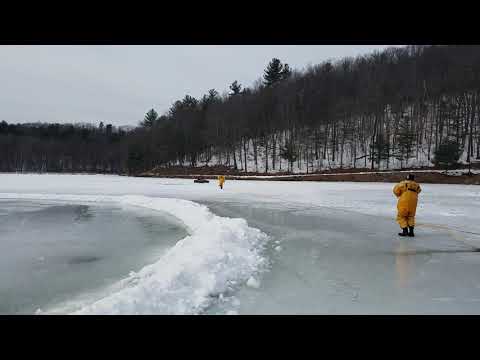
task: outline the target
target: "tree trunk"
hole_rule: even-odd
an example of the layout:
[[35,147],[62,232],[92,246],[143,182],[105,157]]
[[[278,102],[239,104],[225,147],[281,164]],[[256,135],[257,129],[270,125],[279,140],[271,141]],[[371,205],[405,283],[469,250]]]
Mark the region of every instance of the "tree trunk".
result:
[[244,169],[246,174],[248,172],[247,165],[247,149],[246,145],[249,140],[245,139],[244,139],[243,143],[244,157]]
[[254,156],[255,170],[258,174],[258,154],[257,141],[253,138],[252,137],[252,141]]
[[375,145],[375,138],[377,135],[377,117],[375,114],[375,117],[373,129],[373,134],[371,140],[370,148],[371,162],[371,168],[373,171],[374,167],[374,153],[373,153]]
[[274,131],[274,133],[272,135],[272,147],[273,145],[272,152],[272,169],[275,170],[276,158],[276,154],[277,138]]
[[234,145],[232,149],[233,151],[233,157],[234,165],[234,169],[237,170],[237,166],[236,153],[235,147]]
[[265,135],[264,139],[265,143],[265,173],[268,173],[268,143],[269,145],[268,139],[268,135]]
[[470,116],[469,137],[468,141],[467,158],[467,162],[471,163],[471,156],[473,156],[473,126],[475,117],[475,113],[474,109],[476,108],[476,94],[473,95],[471,110]]
[[243,142],[241,138],[240,140],[241,142],[239,148],[239,156],[240,166],[242,170],[244,169],[243,165],[242,154],[242,148]]

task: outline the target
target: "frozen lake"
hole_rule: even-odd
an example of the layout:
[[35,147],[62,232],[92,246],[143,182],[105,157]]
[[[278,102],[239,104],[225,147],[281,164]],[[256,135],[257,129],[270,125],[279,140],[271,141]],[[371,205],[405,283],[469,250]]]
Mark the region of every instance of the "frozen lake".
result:
[[240,314],[469,314],[480,313],[480,254],[470,246],[440,229],[418,227],[418,237],[405,239],[395,236],[396,228],[389,219],[342,210],[296,206],[282,208],[231,203],[206,203],[213,211],[222,216],[246,218],[249,224],[271,235],[274,240],[268,250],[268,256],[272,261],[271,271],[265,273],[259,289],[244,287],[236,294],[234,299],[226,299],[210,309],[208,313],[223,313],[233,308]]
[[128,208],[110,205],[72,204],[63,202],[12,200],[0,200],[0,314],[31,313],[57,303],[67,301],[78,295],[88,293],[92,296],[99,296],[101,291],[113,283],[127,276],[130,271],[139,269],[160,257],[167,247],[171,246],[186,235],[185,230],[175,221],[156,212],[139,208]]
[[[52,277],[62,267],[77,268],[70,276],[83,280],[58,290],[53,279],[40,285],[66,300],[73,294],[82,294],[126,276],[131,269],[150,262],[155,263],[129,279],[127,288],[117,287],[114,293],[95,295],[100,301],[93,305],[82,296],[76,298],[89,303],[80,313],[130,313],[285,314],[480,314],[480,212],[480,186],[423,184],[417,215],[418,224],[415,238],[402,239],[397,236],[398,226],[395,222],[396,200],[392,193],[393,183],[340,183],[227,181],[223,191],[219,190],[215,182],[196,184],[186,179],[131,178],[114,176],[26,175],[2,174],[0,180],[1,227],[19,228],[19,220],[12,220],[7,203],[27,208],[36,202],[67,201],[70,205],[43,209],[56,223],[28,220],[25,232],[29,241],[46,232],[53,239],[72,230],[64,224],[81,223],[85,205],[97,216],[79,232],[93,240],[79,251],[61,246],[52,252],[62,265],[51,268]],[[18,258],[37,259],[44,256],[47,244],[31,247],[17,240],[18,234],[11,234],[9,249]],[[21,270],[1,250],[0,265],[12,274],[17,271],[32,279],[41,263],[31,261]],[[135,220],[137,211],[147,211],[150,223],[165,221],[176,229],[162,234],[158,229],[149,233]],[[18,292],[14,301],[0,299],[0,308],[20,306],[19,295],[27,305],[30,295]],[[90,273],[89,268],[103,263],[105,277]],[[173,215],[183,226],[170,221],[163,212]],[[131,246],[132,237],[141,242],[140,246]],[[125,260],[137,262],[122,267]],[[120,240],[102,242],[103,237]]]

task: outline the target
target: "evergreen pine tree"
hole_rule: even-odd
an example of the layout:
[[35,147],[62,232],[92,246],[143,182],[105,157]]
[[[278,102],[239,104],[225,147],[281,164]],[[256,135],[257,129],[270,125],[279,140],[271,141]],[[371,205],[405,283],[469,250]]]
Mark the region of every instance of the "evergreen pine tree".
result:
[[288,64],[284,64],[282,72],[282,80],[288,79],[291,76],[292,72]]
[[150,128],[154,126],[158,118],[158,114],[154,109],[150,109],[146,114],[143,121],[141,122],[141,126]]
[[463,152],[463,150],[460,145],[456,140],[451,139],[447,139],[439,145],[438,149],[434,152],[434,159],[431,161],[437,166],[443,167],[447,173],[449,168],[457,164],[460,157]]
[[208,93],[208,97],[210,102],[214,102],[219,96],[219,93],[214,89],[210,89]]
[[272,86],[280,81],[284,78],[283,69],[283,65],[279,59],[275,58],[272,59],[272,60],[264,71],[264,84],[268,87]]
[[395,150],[394,157],[401,162],[401,168],[403,168],[403,163],[405,160],[405,167],[408,163],[408,160],[412,157],[415,144],[415,133],[410,124],[409,117],[404,117],[406,118],[402,119],[399,125],[399,130],[396,136],[396,141],[397,145]]
[[241,90],[242,86],[235,80],[229,87],[232,92],[229,94],[230,96],[237,95],[241,93]]

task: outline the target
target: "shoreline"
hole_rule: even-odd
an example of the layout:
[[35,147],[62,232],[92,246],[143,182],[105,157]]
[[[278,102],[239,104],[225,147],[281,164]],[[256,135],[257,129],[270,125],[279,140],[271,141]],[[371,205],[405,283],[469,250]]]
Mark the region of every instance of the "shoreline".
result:
[[[280,175],[271,174],[265,175],[235,175],[223,174],[226,180],[243,180],[266,181],[315,181],[320,182],[324,181],[337,182],[390,182],[395,183],[405,179],[407,173],[415,173],[415,180],[421,183],[480,185],[480,174],[477,169],[474,173],[469,175],[467,170],[463,169],[461,170],[452,170],[447,174],[441,170],[409,170],[366,172],[355,172],[314,174],[302,174]],[[166,174],[149,172],[137,175],[136,177],[166,178],[201,179],[216,180],[220,174]]]
[[468,175],[468,169],[451,169],[446,175],[445,170],[429,169],[392,170],[366,171],[363,169],[353,173],[351,169],[336,172],[332,171],[330,172],[306,174],[305,173],[293,174],[287,174],[283,173],[277,174],[271,174],[248,173],[245,175],[237,173],[233,174],[231,170],[223,171],[215,171],[224,169],[210,169],[209,173],[192,171],[194,169],[184,168],[182,172],[177,172],[167,168],[165,171],[151,171],[134,175],[123,174],[97,173],[85,172],[71,173],[63,172],[59,173],[49,172],[1,172],[0,174],[9,175],[15,174],[20,175],[97,175],[152,178],[166,178],[189,179],[193,180],[200,179],[217,180],[218,175],[224,175],[226,180],[280,181],[301,181],[334,182],[377,182],[396,183],[405,179],[407,173],[413,173],[417,181],[421,183],[442,184],[451,184],[480,185],[480,169],[472,169],[472,173]]

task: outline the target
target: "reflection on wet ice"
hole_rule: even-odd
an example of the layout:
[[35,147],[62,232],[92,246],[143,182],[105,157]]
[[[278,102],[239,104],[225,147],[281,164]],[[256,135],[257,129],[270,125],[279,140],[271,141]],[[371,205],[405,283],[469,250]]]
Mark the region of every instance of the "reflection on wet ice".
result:
[[413,261],[414,252],[414,248],[408,244],[406,240],[401,240],[397,243],[396,250],[396,254],[395,258],[397,281],[397,285],[399,288],[403,288],[407,287],[410,277],[412,276],[414,264]]

